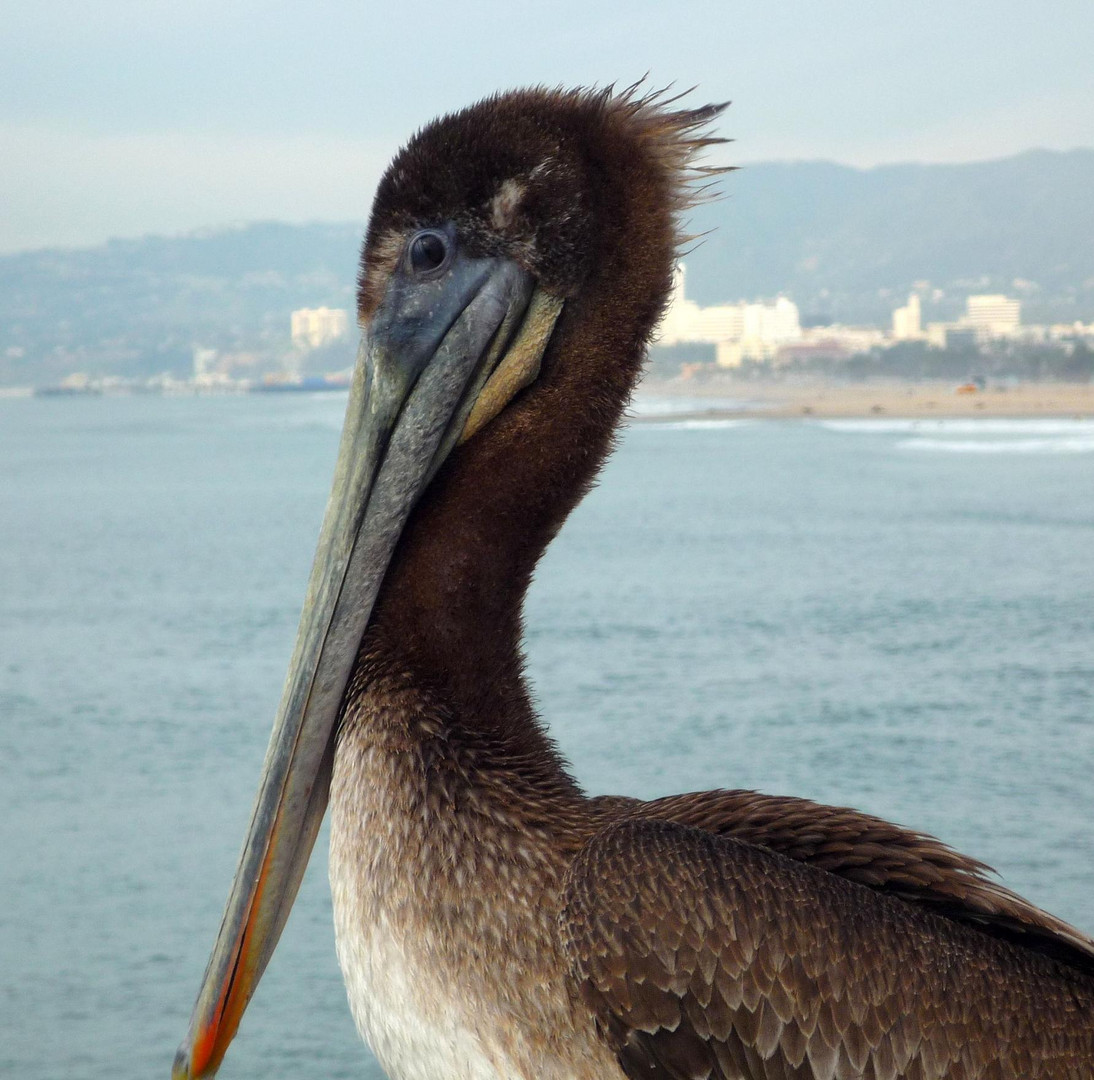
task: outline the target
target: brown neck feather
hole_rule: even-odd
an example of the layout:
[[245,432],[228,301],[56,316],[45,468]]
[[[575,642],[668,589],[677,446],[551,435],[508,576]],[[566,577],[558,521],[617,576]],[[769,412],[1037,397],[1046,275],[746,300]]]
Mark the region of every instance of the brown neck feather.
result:
[[452,455],[411,517],[385,579],[368,639],[444,702],[459,725],[499,740],[522,754],[548,746],[538,726],[523,677],[521,606],[537,561],[566,518],[590,486],[613,445],[614,432],[640,370],[646,338],[660,310],[667,284],[667,270],[646,285],[644,302],[637,298],[638,290],[590,289],[568,304],[556,329],[540,379],[482,432]]
[[414,687],[427,689],[456,725],[526,759],[558,760],[538,723],[523,676],[522,605],[536,563],[573,508],[589,488],[612,447],[615,430],[639,376],[647,342],[668,297],[677,237],[675,215],[681,208],[682,169],[693,146],[687,134],[717,109],[660,118],[626,102],[610,108],[582,97],[596,132],[581,168],[595,181],[582,199],[598,223],[584,280],[563,292],[567,298],[537,379],[476,436],[454,451],[411,516],[388,570],[362,654],[381,655],[401,669]]

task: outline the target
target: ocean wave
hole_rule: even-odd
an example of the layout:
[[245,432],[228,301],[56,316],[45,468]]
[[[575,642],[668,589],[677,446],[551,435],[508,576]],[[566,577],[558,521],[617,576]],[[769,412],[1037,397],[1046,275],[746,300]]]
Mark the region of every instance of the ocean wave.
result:
[[995,439],[950,439],[916,438],[904,439],[896,444],[899,449],[936,452],[980,454],[1051,454],[1068,455],[1094,452],[1094,432],[1088,435],[1051,438]]
[[628,411],[629,415],[645,419],[653,417],[677,415],[681,413],[696,414],[719,412],[737,412],[756,407],[756,403],[745,399],[696,397],[663,397],[639,395],[632,401]]
[[1065,418],[940,418],[868,418],[813,421],[819,426],[836,432],[867,434],[915,433],[933,433],[953,435],[1094,436],[1094,420]]
[[650,430],[684,430],[721,429],[741,427],[755,423],[751,420],[743,418],[708,417],[710,418],[692,418],[640,424],[643,429]]

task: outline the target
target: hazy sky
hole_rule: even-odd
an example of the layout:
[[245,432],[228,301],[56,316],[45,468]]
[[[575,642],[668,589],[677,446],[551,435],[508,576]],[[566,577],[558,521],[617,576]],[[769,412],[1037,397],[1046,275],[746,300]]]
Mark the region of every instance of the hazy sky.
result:
[[323,0],[277,4],[243,0],[4,0],[0,29],[0,250],[94,243],[110,236],[178,232],[244,220],[364,220],[378,174],[396,147],[423,121],[501,88],[525,84],[627,84],[648,73],[652,84],[700,85],[696,98],[734,101],[722,131],[738,140],[723,156],[743,162],[776,158],[823,158],[863,165],[905,160],[962,161],[1002,156],[1033,147],[1094,146],[1094,4],[1089,0],[906,0],[802,0],[743,2],[464,0]]

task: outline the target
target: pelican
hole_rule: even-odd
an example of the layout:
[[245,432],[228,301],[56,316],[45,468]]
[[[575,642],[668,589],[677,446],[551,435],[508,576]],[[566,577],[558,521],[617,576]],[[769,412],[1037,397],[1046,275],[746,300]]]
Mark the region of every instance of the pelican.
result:
[[626,1077],[762,1080],[1094,1077],[1094,941],[994,882],[981,864],[928,837],[849,809],[726,789],[652,800],[587,796],[574,781],[534,710],[522,667],[522,602],[535,565],[604,462],[669,293],[682,213],[713,170],[695,165],[720,110],[631,91],[533,89],[496,96],[425,126],[396,156],[377,189],[364,246],[357,302],[362,338],[334,479],[295,647],[241,863],[173,1076],[192,1079],[216,1072],[282,930],[328,803],[331,809],[330,871],[338,955],[357,1027],[394,1080],[615,1080]]

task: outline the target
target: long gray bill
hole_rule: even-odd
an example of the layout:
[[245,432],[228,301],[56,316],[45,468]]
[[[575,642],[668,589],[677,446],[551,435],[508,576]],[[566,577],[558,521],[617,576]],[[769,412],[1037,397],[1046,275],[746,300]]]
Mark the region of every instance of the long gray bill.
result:
[[378,591],[407,517],[428,481],[459,438],[477,394],[521,324],[534,288],[531,277],[516,265],[500,258],[471,258],[457,253],[444,274],[431,281],[413,280],[403,269],[393,272],[385,297],[362,337],[332,488],[320,536],[294,651],[268,749],[250,826],[219,932],[173,1073],[175,1080],[205,1077],[216,1071],[277,942],[300,883],[327,804],[337,725],[342,701]]

